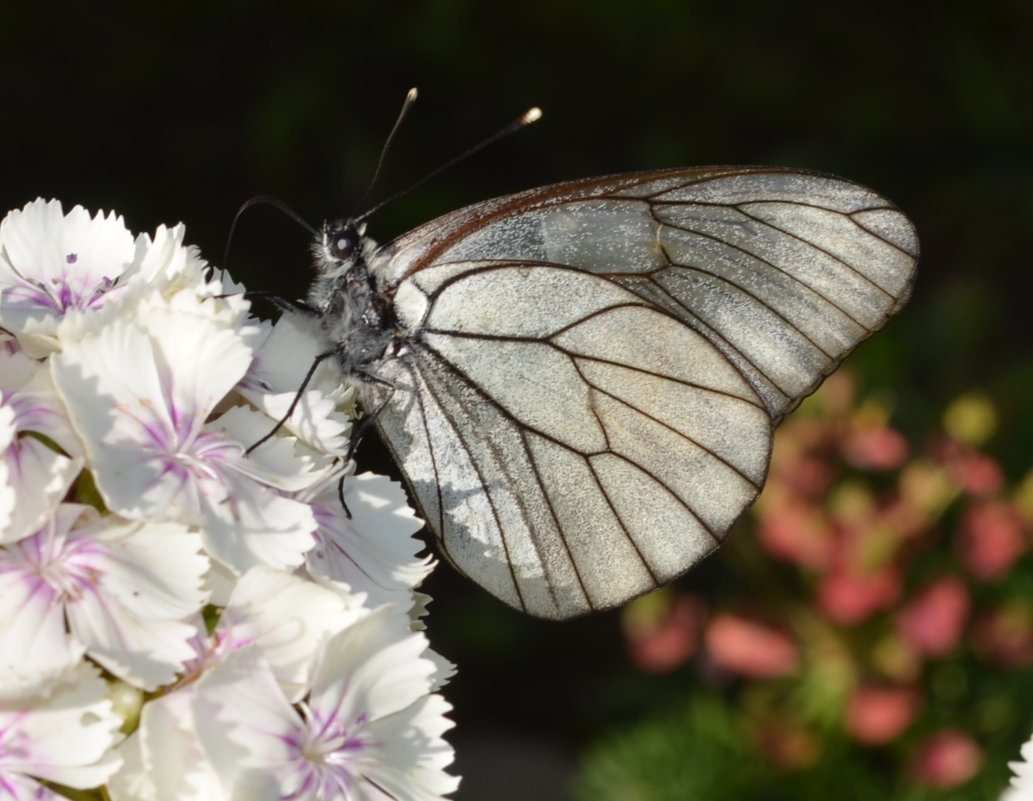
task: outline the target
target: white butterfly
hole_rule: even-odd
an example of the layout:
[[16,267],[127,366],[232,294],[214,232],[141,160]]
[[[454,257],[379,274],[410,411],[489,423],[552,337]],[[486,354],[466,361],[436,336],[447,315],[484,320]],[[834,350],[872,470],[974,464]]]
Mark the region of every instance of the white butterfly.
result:
[[329,348],[393,452],[444,554],[458,569],[506,603],[536,616],[560,619],[620,604],[676,578],[717,547],[765,482],[774,426],[850,352],[901,307],[910,291],[919,246],[913,226],[892,204],[866,188],[834,177],[786,169],[720,167],[627,174],[554,185],[473,205],[431,221],[382,248],[364,235],[365,224],[349,221],[326,224],[315,246],[317,276],[307,300],[322,322]]

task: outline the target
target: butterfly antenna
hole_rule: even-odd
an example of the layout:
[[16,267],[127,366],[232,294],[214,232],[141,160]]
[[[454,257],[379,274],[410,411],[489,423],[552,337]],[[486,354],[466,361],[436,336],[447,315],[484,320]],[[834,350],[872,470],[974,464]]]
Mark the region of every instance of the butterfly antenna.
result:
[[403,121],[414,104],[418,96],[417,88],[413,87],[408,91],[394,123],[383,145],[372,177],[360,200],[360,207],[366,200],[378,179],[385,161],[387,153]]
[[317,231],[296,212],[279,199],[268,195],[262,195],[251,198],[241,205],[234,217],[230,227],[221,265],[225,270],[228,259],[230,248],[238,221],[244,212],[251,207],[262,204],[273,206],[288,216],[304,228],[314,237],[318,235]]
[[533,107],[513,121],[493,134],[449,160],[425,175],[405,189],[387,198],[357,217],[353,218],[354,222],[362,222],[390,203],[422,186],[456,164],[466,159],[492,144],[539,120],[543,114],[539,107]]

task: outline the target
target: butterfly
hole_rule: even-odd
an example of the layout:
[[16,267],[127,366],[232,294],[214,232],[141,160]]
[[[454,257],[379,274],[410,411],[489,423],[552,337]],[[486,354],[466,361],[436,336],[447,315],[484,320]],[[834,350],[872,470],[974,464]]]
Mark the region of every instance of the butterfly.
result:
[[775,426],[855,348],[900,309],[910,292],[919,250],[914,226],[896,207],[869,189],[836,177],[804,171],[758,167],[715,167],[632,173],[557,184],[475,204],[435,219],[381,247],[366,235],[364,220],[326,223],[313,246],[316,274],[307,299],[337,364],[400,466],[443,555],[464,574],[509,605],[541,618],[562,619],[616,606],[673,580],[714,550],[763,488]]

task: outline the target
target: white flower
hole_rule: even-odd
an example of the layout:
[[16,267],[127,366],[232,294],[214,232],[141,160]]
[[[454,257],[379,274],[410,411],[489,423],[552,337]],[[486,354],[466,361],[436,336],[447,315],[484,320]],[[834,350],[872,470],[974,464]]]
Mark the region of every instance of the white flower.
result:
[[[327,640],[367,613],[356,604],[349,610],[340,594],[298,576],[258,566],[239,579],[212,635],[196,637],[197,656],[187,667],[187,682],[216,669],[241,649],[259,653],[279,685],[279,693],[292,702],[302,699],[311,685],[313,672]],[[126,764],[110,787],[114,799],[145,801],[228,798],[199,739],[193,711],[198,683],[184,683],[172,692],[145,705],[139,727],[118,749]]]
[[136,255],[134,240],[121,217],[112,213],[105,217],[100,211],[92,220],[87,211],[78,205],[65,216],[59,201],[38,199],[19,211],[12,211],[0,223],[0,320],[5,328],[42,354],[53,349],[58,326],[68,313],[97,310],[125,291],[125,284],[119,280],[130,268]]
[[82,467],[82,459],[65,456],[34,436],[19,436],[28,432],[43,436],[63,447],[66,452],[79,454],[81,447],[71,428],[62,404],[50,380],[49,371],[22,353],[13,340],[4,340],[0,349],[0,408],[4,409],[0,421],[0,475],[11,500],[17,497],[17,505],[4,498],[0,491],[0,543],[14,542],[39,528],[64,497]]
[[62,341],[74,341],[100,329],[129,308],[133,308],[149,291],[167,299],[185,290],[193,297],[222,298],[222,305],[243,320],[250,308],[237,287],[218,271],[210,270],[194,248],[183,245],[185,226],[159,227],[153,239],[144,233],[134,239],[119,215],[98,213],[93,218],[79,205],[64,215],[60,202],[38,199],[19,210],[10,212],[0,223],[0,325],[15,335],[31,357],[43,357],[61,348]]
[[200,612],[206,598],[199,587],[208,562],[200,553],[200,536],[174,523],[137,524],[111,517],[101,519],[90,507],[67,504],[59,507],[48,525],[34,535],[0,549],[0,698],[12,698],[38,691],[64,673],[86,653],[112,673],[148,691],[171,681],[194,652],[189,642],[196,628],[182,621]]
[[18,801],[40,801],[65,798],[39,783],[44,780],[80,789],[100,786],[119,768],[120,758],[110,749],[120,738],[117,731],[121,721],[111,710],[111,702],[106,698],[107,683],[100,679],[95,668],[83,664],[47,697],[29,697],[16,704],[6,704],[0,707],[0,787],[4,792],[3,798]]
[[337,480],[327,481],[311,501],[319,527],[316,533],[317,545],[307,553],[306,564],[309,573],[319,580],[331,583],[343,583],[350,591],[365,594],[365,607],[373,609],[385,603],[397,603],[407,609],[412,605],[414,588],[428,576],[435,564],[431,556],[418,557],[417,553],[425,548],[424,543],[413,535],[422,528],[422,522],[416,517],[399,485],[386,477],[365,473],[345,480],[344,497],[352,518],[347,518],[338,496]]
[[207,552],[237,573],[259,563],[278,567],[299,565],[313,542],[314,515],[306,504],[284,497],[278,490],[295,491],[317,480],[326,464],[295,454],[286,438],[273,438],[246,458],[245,445],[258,441],[270,429],[266,416],[236,405],[214,420],[208,418],[249,367],[252,352],[237,332],[218,317],[218,306],[195,298],[191,307],[180,293],[175,307],[154,302],[141,317],[116,320],[92,337],[69,343],[51,360],[55,383],[66,401],[72,421],[84,442],[100,493],[111,510],[134,520],[172,520],[201,527]]
[[430,693],[435,664],[422,656],[428,647],[424,635],[410,631],[406,618],[387,606],[372,613],[335,636],[327,645],[306,702],[297,711],[281,692],[272,671],[257,649],[241,648],[199,681],[195,705],[196,726],[207,755],[233,798],[254,800],[291,798],[300,801],[385,801],[392,798],[416,801],[436,801],[456,788],[459,780],[445,772],[454,754],[441,735],[452,725],[445,716],[450,707],[441,697]]
[[[453,753],[443,739],[449,705],[435,693],[452,669],[416,630],[425,602],[413,591],[434,565],[413,535],[420,526],[396,484],[370,474],[348,480],[350,520],[336,496],[355,400],[328,359],[313,371],[304,394],[296,394],[323,346],[307,321],[291,316],[274,326],[254,321],[240,287],[185,245],[182,225],[133,238],[120,218],[39,200],[0,222],[0,797],[16,799],[59,799],[54,783],[123,801],[248,801],[254,798],[438,801],[459,782],[445,772]],[[281,429],[273,429],[297,396],[299,403]]]
[[293,703],[304,695],[311,683],[311,677],[323,645],[330,637],[353,623],[367,612],[358,604],[361,599],[352,596],[349,604],[344,596],[299,576],[265,567],[256,567],[248,571],[237,583],[220,619],[213,636],[223,656],[241,647],[257,646],[272,669],[281,687]]
[[1009,762],[1008,765],[1015,775],[1011,778],[1009,786],[1001,796],[1000,801],[1033,801],[1033,737],[1023,745],[1020,750],[1021,761]]

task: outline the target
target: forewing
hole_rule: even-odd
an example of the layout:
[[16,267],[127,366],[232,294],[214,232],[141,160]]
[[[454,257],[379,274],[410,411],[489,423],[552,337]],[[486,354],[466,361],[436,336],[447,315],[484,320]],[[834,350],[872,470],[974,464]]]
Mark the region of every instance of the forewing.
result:
[[601,275],[670,313],[704,337],[730,361],[756,391],[775,422],[797,405],[857,344],[879,328],[907,300],[919,249],[913,225],[894,205],[865,187],[827,175],[769,168],[705,168],[624,175],[546,187],[468,207],[427,224],[390,245],[379,274],[385,289],[400,288],[430,267],[462,271],[472,260],[505,259],[566,266]]
[[396,312],[414,326],[408,350],[384,364],[378,376],[396,387],[377,422],[406,475],[447,557],[465,574],[508,603],[540,617],[563,618],[619,604],[673,579],[715,548],[763,484],[770,447],[770,417],[751,386],[717,348],[678,319],[610,280],[582,271],[550,266],[492,261],[432,266],[405,282],[396,299]]

